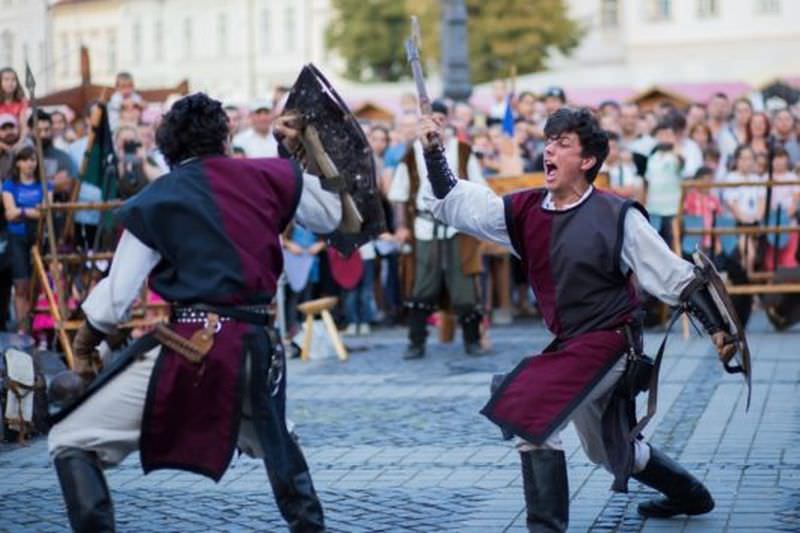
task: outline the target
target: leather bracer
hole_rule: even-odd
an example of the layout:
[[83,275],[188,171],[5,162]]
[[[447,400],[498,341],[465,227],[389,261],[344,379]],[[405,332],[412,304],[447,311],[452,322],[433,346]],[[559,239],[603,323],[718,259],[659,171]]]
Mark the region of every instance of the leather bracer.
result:
[[457,180],[453,174],[446,160],[444,149],[440,147],[425,151],[424,155],[430,183],[434,194],[437,199],[443,199],[452,188],[457,184]]
[[727,329],[721,314],[708,289],[707,285],[701,278],[695,278],[682,292],[680,298],[681,304],[700,322],[707,333],[711,335],[720,331],[726,331]]

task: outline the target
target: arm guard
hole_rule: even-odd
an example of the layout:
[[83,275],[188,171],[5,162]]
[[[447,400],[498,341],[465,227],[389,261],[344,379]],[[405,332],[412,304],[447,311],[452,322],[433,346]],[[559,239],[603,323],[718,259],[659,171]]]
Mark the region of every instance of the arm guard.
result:
[[681,305],[685,307],[703,326],[706,332],[710,335],[718,332],[727,330],[723,318],[708,289],[706,282],[701,277],[695,277],[686,287],[682,292],[680,296]]
[[432,186],[433,192],[437,199],[443,199],[453,187],[457,184],[457,180],[450,169],[445,157],[444,149],[440,147],[424,152],[425,160],[428,173],[428,178]]

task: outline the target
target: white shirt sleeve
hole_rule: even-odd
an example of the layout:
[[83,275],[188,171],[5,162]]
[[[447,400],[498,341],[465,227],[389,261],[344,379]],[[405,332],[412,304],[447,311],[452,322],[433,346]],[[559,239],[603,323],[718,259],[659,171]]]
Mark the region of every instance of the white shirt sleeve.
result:
[[433,196],[425,198],[431,211],[436,218],[460,231],[490,242],[501,245],[516,254],[511,243],[509,234],[506,224],[504,203],[502,198],[497,195],[488,187],[465,180],[459,180],[456,184],[443,199],[438,199]]
[[633,271],[643,289],[660,300],[670,305],[677,305],[682,291],[694,277],[694,266],[676,255],[651,225],[640,211],[631,207],[625,215],[624,228],[624,237],[621,257],[623,269]]
[[342,213],[341,200],[338,194],[323,189],[319,178],[310,174],[304,173],[301,196],[295,216],[298,223],[313,233],[322,234],[332,233],[338,226],[341,220]]
[[161,255],[144,244],[128,231],[124,231],[115,252],[109,275],[98,283],[81,306],[92,326],[105,333],[109,333],[116,325],[127,320],[130,307],[138,296],[148,275],[161,259]]
[[402,161],[397,167],[392,178],[391,185],[387,197],[390,202],[400,203],[409,201],[410,195],[410,183],[409,172],[406,164]]

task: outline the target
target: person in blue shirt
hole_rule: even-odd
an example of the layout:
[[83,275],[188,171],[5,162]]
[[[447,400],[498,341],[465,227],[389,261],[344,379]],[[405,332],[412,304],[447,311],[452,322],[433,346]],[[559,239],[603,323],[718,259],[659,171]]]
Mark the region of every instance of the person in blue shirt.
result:
[[[37,168],[38,162],[35,150],[26,145],[15,154],[13,163],[11,176],[4,180],[2,191],[3,204],[7,221],[12,265],[12,274],[15,292],[14,303],[19,333],[28,333],[29,327],[30,303],[28,299],[30,288],[31,267],[30,250],[36,238],[36,224],[41,215],[40,206],[43,200],[42,187],[37,178]],[[49,183],[47,188],[52,196],[53,185]]]

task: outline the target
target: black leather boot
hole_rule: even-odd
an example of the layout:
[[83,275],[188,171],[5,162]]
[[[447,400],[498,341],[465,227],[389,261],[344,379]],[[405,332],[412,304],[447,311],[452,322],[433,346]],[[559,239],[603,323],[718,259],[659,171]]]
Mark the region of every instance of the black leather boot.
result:
[[480,344],[480,326],[482,317],[480,313],[476,311],[471,311],[461,314],[459,322],[462,328],[463,340],[466,354],[474,356],[484,355],[485,353]]
[[323,511],[320,501],[314,489],[312,480],[308,471],[304,471],[294,475],[290,481],[286,482],[278,477],[272,469],[267,468],[268,475],[278,507],[288,526],[291,533],[321,533],[325,531]]
[[411,306],[408,318],[409,324],[409,345],[403,357],[406,360],[423,358],[425,354],[425,346],[428,333],[427,330],[427,319],[431,311],[429,307],[422,304],[416,304]]
[[54,464],[65,501],[67,514],[72,528],[75,533],[111,533],[115,532],[113,505],[105,478],[95,453],[75,448],[69,448],[59,453],[54,459]]
[[542,449],[520,453],[522,465],[523,483],[527,514],[527,528],[530,533],[562,533],[567,530],[569,515],[569,495],[565,455],[563,451]]
[[643,471],[633,475],[633,478],[665,495],[639,504],[638,511],[640,515],[651,518],[668,518],[679,514],[696,515],[710,512],[714,507],[714,501],[710,493],[702,483],[680,465],[650,445],[651,454],[649,461]]

